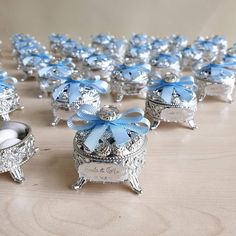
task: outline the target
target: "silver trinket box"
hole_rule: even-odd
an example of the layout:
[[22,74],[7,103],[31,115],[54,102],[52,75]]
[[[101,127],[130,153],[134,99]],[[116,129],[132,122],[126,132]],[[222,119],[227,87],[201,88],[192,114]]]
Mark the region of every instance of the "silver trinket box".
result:
[[5,121],[1,123],[0,127],[0,131],[7,130],[12,130],[16,132],[18,141],[17,143],[10,145],[9,141],[8,142],[9,145],[5,145],[5,147],[1,147],[0,150],[0,173],[2,173],[9,172],[14,181],[18,183],[22,183],[24,180],[24,176],[22,171],[21,166],[31,159],[36,152],[37,152],[38,148],[35,147],[35,142],[31,129],[28,125],[19,122],[11,121]]
[[151,54],[152,56],[156,56],[158,54],[162,53],[166,53],[169,49],[169,41],[166,39],[157,38],[153,40],[151,44],[152,50],[151,49]]
[[67,35],[61,34],[51,33],[48,37],[49,40],[50,50],[55,56],[60,56],[63,45],[69,38]]
[[217,45],[218,49],[217,62],[221,62],[223,58],[227,51],[228,45],[228,43],[225,37],[220,35],[216,35],[211,38],[211,40],[212,42]]
[[178,75],[180,72],[180,59],[178,56],[171,54],[164,53],[160,53],[151,59],[150,62],[152,69],[152,74],[160,76],[160,77],[165,76],[166,73],[174,73]]
[[75,65],[72,61],[72,59],[70,58],[66,58],[66,59],[59,61],[52,61],[44,67],[38,70],[37,77],[36,77],[39,84],[40,92],[41,93],[37,96],[40,98],[46,97],[50,94],[52,93],[55,88],[56,87],[65,82],[67,78],[71,76],[74,71]]
[[104,52],[104,51],[107,47],[108,43],[109,45],[110,43],[114,38],[114,37],[108,34],[100,34],[92,36],[92,38],[91,47],[95,49],[97,51]]
[[176,74],[171,73],[167,73],[163,79],[153,80],[155,81],[150,81],[147,94],[145,108],[145,116],[151,120],[151,129],[154,129],[158,127],[161,121],[186,123],[191,129],[195,128],[194,116],[197,106],[197,100],[196,95],[194,91],[194,82],[193,77],[189,76],[184,76],[179,78]]
[[198,88],[197,95],[199,101],[203,101],[206,96],[215,96],[222,97],[228,102],[232,102],[232,94],[234,89],[235,83],[235,72],[227,67],[227,63],[225,64],[208,64],[199,69],[194,72],[195,77],[195,81],[196,83]]
[[7,73],[3,71],[1,71],[0,74],[0,116],[1,116],[3,120],[10,120],[9,113],[10,113],[18,109],[23,109],[24,107],[20,105],[20,98],[13,84],[17,82],[17,79],[14,78],[7,75]]
[[101,53],[93,53],[88,57],[84,59],[83,64],[83,70],[87,77],[94,78],[104,79],[108,81],[110,81],[110,77],[112,72],[114,68],[114,63],[111,57],[105,54]]
[[81,105],[86,104],[90,104],[97,108],[101,107],[100,106],[100,94],[107,93],[108,91],[108,84],[104,81],[100,80],[88,79],[83,79],[80,77],[72,77],[67,79],[64,83],[56,87],[52,95],[52,107],[54,119],[50,125],[55,126],[62,120],[66,121],[73,114],[78,110]]
[[146,34],[133,34],[129,41],[129,44],[135,46],[150,46],[153,39],[153,37],[151,37]]
[[24,77],[22,78],[21,79],[22,82],[26,80],[27,78],[32,77],[37,77],[37,71],[41,68],[46,66],[52,58],[50,55],[46,54],[33,54],[26,56],[22,56],[22,58],[20,60],[19,67],[18,65],[18,70],[22,70],[24,73]]
[[111,77],[111,92],[113,95],[116,102],[120,102],[123,98],[124,96],[128,96],[141,95],[144,93],[144,88],[146,87],[148,80],[148,76],[150,72],[151,68],[149,64],[145,64],[127,65],[123,64],[115,68]]
[[219,48],[218,47],[211,39],[207,38],[200,37],[194,42],[193,46],[202,53],[202,61],[205,63],[210,63],[216,61],[218,57],[219,52]]
[[193,46],[187,46],[181,50],[181,56],[182,54],[181,61],[181,68],[187,70],[192,70],[192,69],[197,63],[201,61],[202,56],[202,52],[198,50],[198,49]]
[[173,53],[179,52],[180,51],[188,45],[188,41],[186,37],[182,35],[172,35],[171,37],[170,35],[169,42],[169,48],[170,48],[169,50]]
[[151,46],[149,45],[143,45],[139,46],[135,45],[135,46],[131,44],[127,49],[125,55],[124,62],[127,64],[132,64],[145,63],[149,63],[150,58],[151,54]]
[[[74,154],[75,166],[79,176],[78,180],[73,186],[74,189],[81,189],[84,184],[88,182],[104,183],[119,183],[128,182],[134,192],[140,194],[142,190],[139,183],[138,178],[145,162],[146,133],[149,131],[149,121],[143,117],[143,111],[140,109],[131,109],[126,112],[121,114],[117,108],[113,106],[104,106],[98,111],[93,106],[85,105],[78,110],[77,114],[71,117],[67,122],[69,127],[77,131],[74,140]],[[79,121],[84,123],[79,125],[74,124],[74,121]]]

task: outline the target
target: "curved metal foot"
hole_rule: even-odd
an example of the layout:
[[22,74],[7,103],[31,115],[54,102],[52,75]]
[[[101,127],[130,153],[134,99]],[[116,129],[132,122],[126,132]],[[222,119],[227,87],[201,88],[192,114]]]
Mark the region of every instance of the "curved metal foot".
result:
[[195,124],[194,120],[190,120],[188,121],[187,122],[187,123],[190,129],[191,128],[193,130],[197,128]]
[[55,127],[58,123],[59,123],[60,119],[59,117],[54,117],[54,119],[52,123],[50,124]]
[[228,103],[232,103],[233,99],[231,94],[230,94],[226,96],[226,100]]
[[39,94],[38,93],[38,98],[42,99],[44,97],[48,97],[48,92],[44,91],[40,91],[42,92]]
[[142,189],[139,184],[138,178],[136,176],[132,175],[131,177],[130,175],[129,182],[132,189],[135,193],[140,194],[143,192]]
[[10,119],[9,114],[3,114],[1,115],[3,120],[5,121],[9,121]]
[[151,124],[150,129],[153,130],[157,128],[160,124],[160,120],[158,121],[153,121]]
[[22,183],[25,179],[22,171],[20,167],[16,168],[10,171],[10,174],[14,181],[18,183]]
[[201,102],[205,99],[206,95],[204,94],[200,94],[202,95],[199,95],[198,99],[197,97],[198,102]]
[[22,82],[24,82],[28,77],[29,76],[25,75],[19,80]]
[[123,100],[124,96],[125,95],[120,94],[116,94],[115,97],[115,102],[121,102]]
[[87,180],[83,177],[81,177],[72,185],[72,189],[77,190],[81,189],[83,186],[83,185],[87,183]]
[[23,110],[24,108],[24,106],[18,105],[17,109],[19,110]]

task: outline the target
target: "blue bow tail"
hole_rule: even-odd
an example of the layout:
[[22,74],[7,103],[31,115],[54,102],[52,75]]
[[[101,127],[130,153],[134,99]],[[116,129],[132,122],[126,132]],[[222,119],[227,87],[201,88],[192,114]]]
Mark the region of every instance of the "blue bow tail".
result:
[[67,85],[65,82],[64,84],[62,84],[56,88],[55,89],[52,95],[53,99],[56,100],[65,89]]
[[101,139],[105,132],[108,127],[108,124],[105,124],[101,125],[96,125],[94,129],[91,132],[86,139],[84,143],[89,150],[94,151],[96,147],[97,147],[99,143],[99,139]]
[[167,86],[163,88],[162,91],[161,96],[164,101],[168,103],[171,103],[173,91],[174,87],[172,86]]
[[69,86],[69,104],[71,104],[77,100],[77,99],[80,95],[80,86],[82,86],[78,83],[70,83]]
[[120,145],[125,143],[130,140],[130,136],[128,135],[127,130],[123,127],[122,126],[110,125],[110,128],[114,139],[117,144]]
[[12,85],[4,82],[2,81],[0,81],[0,91],[1,93],[4,92],[5,88],[6,89],[12,88]]

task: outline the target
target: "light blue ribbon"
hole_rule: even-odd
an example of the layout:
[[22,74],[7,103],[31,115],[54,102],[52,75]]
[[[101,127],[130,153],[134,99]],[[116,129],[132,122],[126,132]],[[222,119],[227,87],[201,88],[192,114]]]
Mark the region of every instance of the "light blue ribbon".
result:
[[154,58],[153,63],[154,61],[153,65],[157,65],[161,63],[164,63],[168,62],[168,64],[173,64],[177,62],[179,62],[179,57],[173,54],[169,54],[161,53],[159,54]]
[[65,82],[55,89],[52,95],[55,101],[66,88],[70,89],[69,90],[69,104],[75,102],[80,95],[80,88],[83,87],[87,87],[95,89],[98,92],[102,94],[107,93],[108,89],[108,83],[104,82],[106,81],[98,80],[90,80],[88,79],[74,80],[70,78],[68,78]]
[[[67,59],[62,60],[57,63],[51,63],[47,64],[47,66],[42,68],[38,71],[39,77],[45,77],[51,79],[49,78],[56,79],[64,79],[68,77],[72,74],[73,70],[73,69],[75,66],[70,58],[65,58]],[[58,72],[56,73],[52,73],[55,69]]]
[[[195,86],[193,77],[189,76],[182,76],[179,81],[175,82],[167,82],[164,80],[156,80],[152,81],[152,84],[146,88],[150,91],[158,90],[156,91],[162,90],[161,94],[161,98],[166,102],[169,104],[171,103],[172,97],[174,90],[176,91],[182,100],[185,100],[190,101],[193,97],[193,89],[197,86]],[[192,89],[190,88],[191,86],[192,88]]]
[[235,67],[236,69],[236,63],[226,63],[222,64],[209,64],[205,66],[201,69],[200,68],[200,72],[201,70],[205,71],[209,71],[211,76],[212,80],[217,81],[221,81],[230,77],[231,78],[235,73],[231,68]]
[[0,93],[4,92],[5,89],[12,88],[13,87],[12,84],[6,83],[4,80],[6,79],[0,79]]
[[43,62],[47,62],[52,58],[49,55],[45,54],[37,54],[33,53],[29,55],[24,57],[23,55],[22,60],[23,65],[27,65],[30,61],[34,67],[35,66],[36,66]]
[[3,85],[4,83],[9,84],[9,83],[12,84],[16,84],[18,82],[16,78],[8,76],[8,73],[4,71],[0,71],[0,81]]
[[[128,131],[132,131],[140,135],[144,135],[148,132],[150,125],[149,119],[144,118],[144,113],[142,109],[136,108],[131,109],[120,115],[116,119],[111,121],[103,120],[98,116],[96,108],[91,105],[82,105],[76,114],[70,118],[67,122],[68,126],[69,127],[77,131],[91,130],[90,134],[87,137],[84,143],[89,149],[89,150],[94,151],[97,146],[99,145],[99,141],[105,133],[106,131],[111,133],[117,145],[122,145],[130,140],[130,136],[128,135]],[[78,119],[87,123],[78,125],[74,125],[73,121]]]

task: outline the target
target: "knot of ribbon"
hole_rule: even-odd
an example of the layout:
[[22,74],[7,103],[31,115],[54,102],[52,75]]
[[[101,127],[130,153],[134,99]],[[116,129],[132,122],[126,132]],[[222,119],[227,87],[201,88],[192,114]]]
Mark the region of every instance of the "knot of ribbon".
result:
[[95,89],[98,93],[104,94],[107,93],[108,89],[108,83],[104,81],[100,80],[84,79],[78,80],[74,80],[70,78],[66,78],[68,79],[62,84],[55,89],[52,95],[55,101],[58,97],[59,97],[61,93],[65,91],[66,87],[68,89],[69,103],[70,104],[76,101],[80,95],[81,93],[81,87],[86,87]]
[[168,82],[163,79],[159,80],[160,79],[151,81],[151,85],[146,88],[150,91],[161,91],[161,97],[166,103],[170,104],[172,99],[172,94],[173,96],[174,91],[180,96],[181,100],[183,100],[190,101],[193,97],[193,89],[197,88],[196,87],[195,83],[194,85],[194,80],[192,76],[183,76],[176,82]]
[[[148,119],[144,118],[144,113],[142,109],[136,108],[130,109],[124,113],[117,116],[116,119],[110,121],[106,120],[102,120],[97,114],[96,108],[91,105],[82,105],[75,115],[68,119],[67,123],[69,128],[71,128],[77,131],[84,131],[89,130],[91,131],[87,137],[84,143],[89,150],[94,151],[97,146],[99,145],[99,141],[103,136],[106,132],[110,132],[114,140],[117,145],[121,145],[127,142],[131,139],[128,133],[132,131],[140,135],[144,135],[149,131],[150,123]],[[85,124],[78,125],[74,124],[75,120],[85,121]]]

